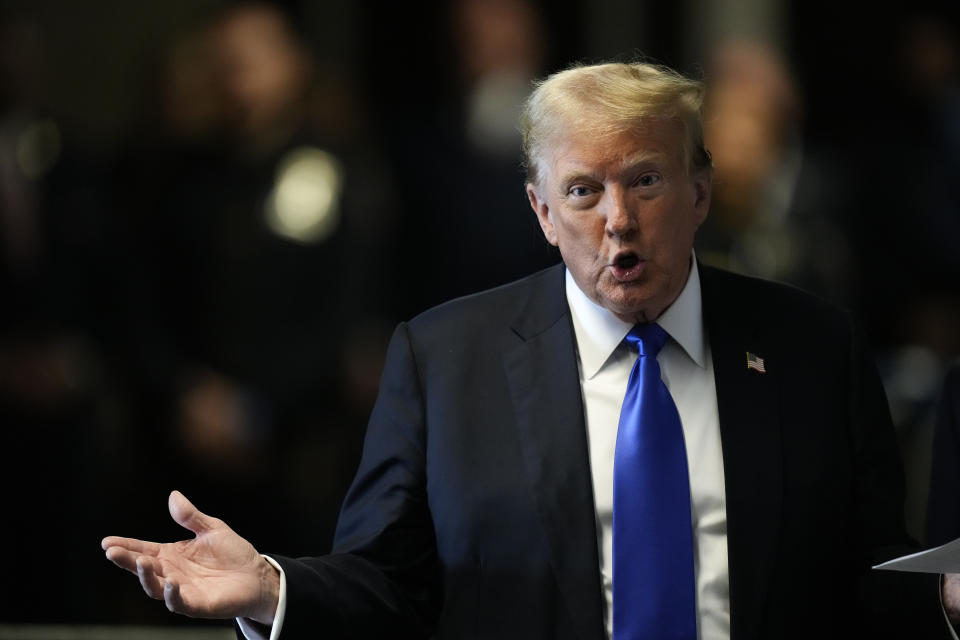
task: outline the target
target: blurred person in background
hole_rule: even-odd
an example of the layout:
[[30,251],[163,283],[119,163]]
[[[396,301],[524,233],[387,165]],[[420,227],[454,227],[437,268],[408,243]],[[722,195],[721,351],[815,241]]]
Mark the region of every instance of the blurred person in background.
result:
[[915,294],[920,306],[908,308],[908,316],[894,318],[902,325],[896,336],[903,346],[890,361],[898,365],[897,405],[903,415],[911,418],[914,429],[928,437],[910,453],[930,464],[929,501],[926,505],[926,544],[940,545],[960,536],[960,360],[955,359],[960,351],[960,199],[955,188],[960,180],[960,20],[954,11],[953,20],[935,12],[923,12],[905,23],[902,55],[904,75],[909,79],[911,103],[923,137],[913,142],[922,158],[922,169],[910,178],[919,182],[916,217],[901,231],[907,236],[895,249],[910,256],[903,261],[913,271],[923,270],[923,282]]
[[[937,399],[949,364],[960,355],[960,190],[960,17],[957,8],[921,3],[900,15],[889,50],[890,66],[884,77],[890,77],[875,125],[865,136],[879,129],[883,136],[862,145],[860,166],[866,177],[860,185],[860,207],[851,209],[853,226],[871,230],[858,237],[857,253],[862,291],[860,300],[863,316],[868,320],[900,440],[908,474],[908,520],[913,534],[922,538],[932,505],[927,505],[937,414]],[[934,459],[945,452],[935,451]]]
[[710,216],[696,242],[705,262],[747,274],[790,282],[837,302],[849,302],[854,283],[850,279],[854,258],[839,219],[844,189],[835,176],[839,175],[827,154],[819,153],[804,143],[802,94],[782,55],[772,45],[745,38],[720,41],[709,53],[705,71],[711,87],[705,113],[705,137],[713,155],[717,184]]
[[[544,245],[518,181],[520,170],[520,133],[516,124],[523,100],[535,78],[545,66],[550,48],[544,19],[537,4],[529,0],[457,0],[439,7],[440,56],[444,61],[440,77],[431,80],[439,102],[435,105],[424,104],[400,128],[390,121],[388,135],[395,140],[400,189],[404,210],[404,244],[409,247],[406,264],[415,287],[409,287],[405,308],[407,315],[452,297],[472,293],[518,277],[557,262],[560,255]],[[435,264],[447,265],[444,269],[434,269]]]
[[381,324],[392,312],[384,271],[390,268],[387,245],[394,224],[393,179],[365,130],[361,113],[338,69],[317,61],[282,9],[266,2],[229,5],[175,44],[161,68],[161,135],[123,163],[116,209],[129,214],[137,271],[130,283],[133,321],[139,332],[131,345],[147,432],[164,434],[166,454],[155,461],[216,505],[246,505],[250,527],[261,529],[265,512],[297,525],[263,531],[283,548],[301,547],[331,535],[335,510],[353,471],[350,454],[359,448],[364,420],[372,401],[388,332]]
[[932,546],[944,544],[960,537],[960,359],[948,368],[940,394],[935,423],[926,526],[926,544]]

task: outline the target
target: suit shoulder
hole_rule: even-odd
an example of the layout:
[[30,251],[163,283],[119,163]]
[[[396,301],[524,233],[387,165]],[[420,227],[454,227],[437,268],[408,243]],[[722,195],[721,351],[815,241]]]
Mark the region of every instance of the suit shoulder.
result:
[[510,322],[544,293],[556,289],[563,292],[564,272],[562,265],[558,264],[515,281],[487,290],[448,301],[421,313],[409,321],[410,328],[418,334],[446,333],[466,327],[478,330],[483,326],[500,325]]
[[717,313],[746,314],[776,325],[790,326],[802,323],[810,328],[818,327],[846,333],[850,330],[851,314],[847,310],[814,294],[790,284],[735,273],[701,264],[700,269],[706,313]]

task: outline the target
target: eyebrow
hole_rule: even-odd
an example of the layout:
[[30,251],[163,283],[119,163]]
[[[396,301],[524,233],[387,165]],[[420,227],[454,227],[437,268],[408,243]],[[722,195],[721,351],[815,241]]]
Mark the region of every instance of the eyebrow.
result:
[[[653,151],[641,150],[628,156],[621,165],[622,168],[617,171],[620,173],[631,173],[645,165],[661,164],[666,162],[666,157],[664,153]],[[597,172],[586,169],[581,169],[577,168],[563,175],[558,182],[559,188],[564,192],[571,184],[580,180],[587,179],[598,181],[602,181],[600,176]]]

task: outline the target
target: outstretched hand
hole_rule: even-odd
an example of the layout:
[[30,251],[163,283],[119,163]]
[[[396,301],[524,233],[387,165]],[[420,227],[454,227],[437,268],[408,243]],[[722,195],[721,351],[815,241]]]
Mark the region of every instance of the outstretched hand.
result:
[[272,624],[279,598],[279,574],[256,550],[252,545],[219,519],[203,514],[181,493],[175,491],[170,494],[168,503],[170,514],[177,523],[196,534],[193,539],[170,543],[158,543],[112,536],[104,538],[102,542],[107,558],[119,566],[137,575],[144,590],[150,597],[164,601],[170,611],[193,617],[212,618],[246,617],[268,625]]

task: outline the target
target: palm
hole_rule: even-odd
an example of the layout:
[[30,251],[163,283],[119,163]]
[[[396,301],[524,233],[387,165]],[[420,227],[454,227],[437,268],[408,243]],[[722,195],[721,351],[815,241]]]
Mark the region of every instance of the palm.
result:
[[180,585],[181,596],[188,607],[203,617],[231,617],[242,602],[244,596],[255,592],[258,588],[256,568],[261,562],[260,557],[249,543],[229,529],[200,533],[195,539],[159,545],[157,557],[159,561],[158,575]]
[[170,498],[170,514],[178,523],[196,533],[193,539],[170,543],[156,543],[127,538],[108,537],[104,539],[103,546],[109,559],[119,566],[138,575],[145,591],[152,597],[164,600],[172,611],[196,617],[225,618],[244,616],[261,619],[265,610],[271,615],[268,602],[264,602],[263,579],[266,571],[271,571],[251,544],[237,534],[220,520],[201,513],[180,494],[174,491]]

